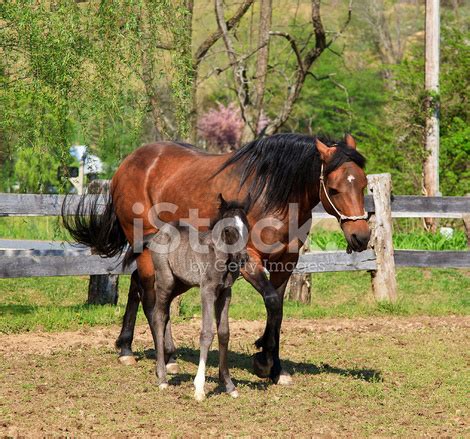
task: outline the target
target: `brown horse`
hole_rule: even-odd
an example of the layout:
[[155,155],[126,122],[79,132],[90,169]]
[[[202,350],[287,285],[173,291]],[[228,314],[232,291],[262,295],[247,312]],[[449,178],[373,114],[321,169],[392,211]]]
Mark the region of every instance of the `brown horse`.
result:
[[[241,201],[250,193],[252,205],[248,218],[251,232],[247,248],[251,259],[241,274],[263,297],[267,312],[267,321],[264,333],[255,343],[261,350],[254,357],[254,368],[257,376],[268,377],[278,384],[290,384],[291,378],[281,367],[279,356],[279,343],[285,287],[298,259],[298,251],[310,230],[311,210],[321,201],[326,211],[337,217],[347,241],[349,252],[366,250],[370,235],[365,213],[363,192],[367,182],[363,168],[366,160],[356,149],[356,144],[352,136],[346,135],[344,141],[332,142],[301,134],[278,134],[251,142],[234,153],[218,155],[209,154],[190,145],[171,142],[160,142],[140,147],[125,159],[112,179],[110,198],[103,214],[98,214],[98,204],[90,205],[82,201],[73,217],[64,215],[64,224],[77,241],[88,245],[104,256],[113,256],[135,242],[135,229],[141,236],[157,232],[158,221],[171,222],[183,219],[196,227],[204,228],[191,211],[198,208],[198,218],[214,218],[217,213],[217,194],[222,193],[225,198]],[[132,355],[131,346],[136,314],[141,299],[146,317],[150,319],[155,302],[154,269],[150,253],[144,248],[137,258],[137,272],[133,273],[128,302],[120,336],[117,342],[122,357]],[[168,353],[175,351],[169,325],[164,341]]]

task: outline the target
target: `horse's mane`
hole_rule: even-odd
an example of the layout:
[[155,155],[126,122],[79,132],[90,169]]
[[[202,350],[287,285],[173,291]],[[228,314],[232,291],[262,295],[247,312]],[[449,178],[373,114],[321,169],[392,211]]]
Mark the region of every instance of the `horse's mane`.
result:
[[[234,164],[234,171],[240,173],[240,188],[253,176],[248,190],[253,202],[262,197],[265,212],[283,210],[287,207],[289,202],[299,202],[307,188],[314,187],[319,180],[321,165],[321,159],[316,147],[316,137],[300,134],[290,133],[286,134],[277,134],[255,140],[243,146],[219,168],[218,173]],[[365,158],[356,150],[347,146],[344,141],[334,141],[324,138],[318,138],[329,147],[335,146],[337,150],[325,170],[326,175],[346,162],[350,161],[355,163],[362,168],[365,166]]]

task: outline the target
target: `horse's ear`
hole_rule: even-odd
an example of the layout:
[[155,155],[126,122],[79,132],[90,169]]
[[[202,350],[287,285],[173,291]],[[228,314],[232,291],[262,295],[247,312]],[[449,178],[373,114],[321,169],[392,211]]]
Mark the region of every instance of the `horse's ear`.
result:
[[322,161],[327,162],[330,160],[337,148],[333,147],[329,147],[317,138],[316,141],[316,147],[319,153],[322,160]]
[[344,139],[344,140],[346,144],[349,148],[356,149],[356,142],[352,135],[351,135],[348,133],[346,133]]
[[219,209],[226,209],[227,205],[227,203],[223,197],[223,196],[220,192],[218,195]]

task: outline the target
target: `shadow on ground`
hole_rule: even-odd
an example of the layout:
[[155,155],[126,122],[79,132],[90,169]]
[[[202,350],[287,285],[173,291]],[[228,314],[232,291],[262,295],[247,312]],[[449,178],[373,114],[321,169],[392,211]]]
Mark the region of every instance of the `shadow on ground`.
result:
[[[343,368],[337,367],[324,363],[317,365],[309,363],[292,361],[284,359],[282,363],[286,371],[292,374],[312,375],[316,375],[324,373],[333,374],[356,379],[368,382],[382,382],[383,379],[380,371],[374,369],[362,368]],[[244,353],[229,351],[229,356],[228,360],[231,367],[235,367],[253,373],[253,357]],[[182,347],[177,349],[177,356],[196,365],[199,363],[199,350],[188,347]],[[134,353],[139,360],[146,359],[155,359],[155,349],[150,349]],[[237,380],[238,383],[254,388],[261,389],[265,389],[269,383],[265,382],[256,382]],[[172,384],[178,384],[194,379],[190,374],[179,374],[172,378]],[[208,357],[207,366],[218,367],[218,351],[210,351]]]

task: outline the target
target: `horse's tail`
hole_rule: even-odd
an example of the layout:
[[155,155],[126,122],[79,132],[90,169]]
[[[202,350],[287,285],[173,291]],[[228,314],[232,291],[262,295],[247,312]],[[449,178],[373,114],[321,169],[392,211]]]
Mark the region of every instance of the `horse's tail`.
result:
[[101,196],[91,197],[88,195],[81,196],[76,207],[72,205],[68,196],[64,200],[61,211],[63,224],[75,241],[88,246],[92,248],[94,252],[104,257],[112,257],[122,253],[127,244],[127,240],[115,212],[112,197],[109,193],[104,195],[102,192]]

